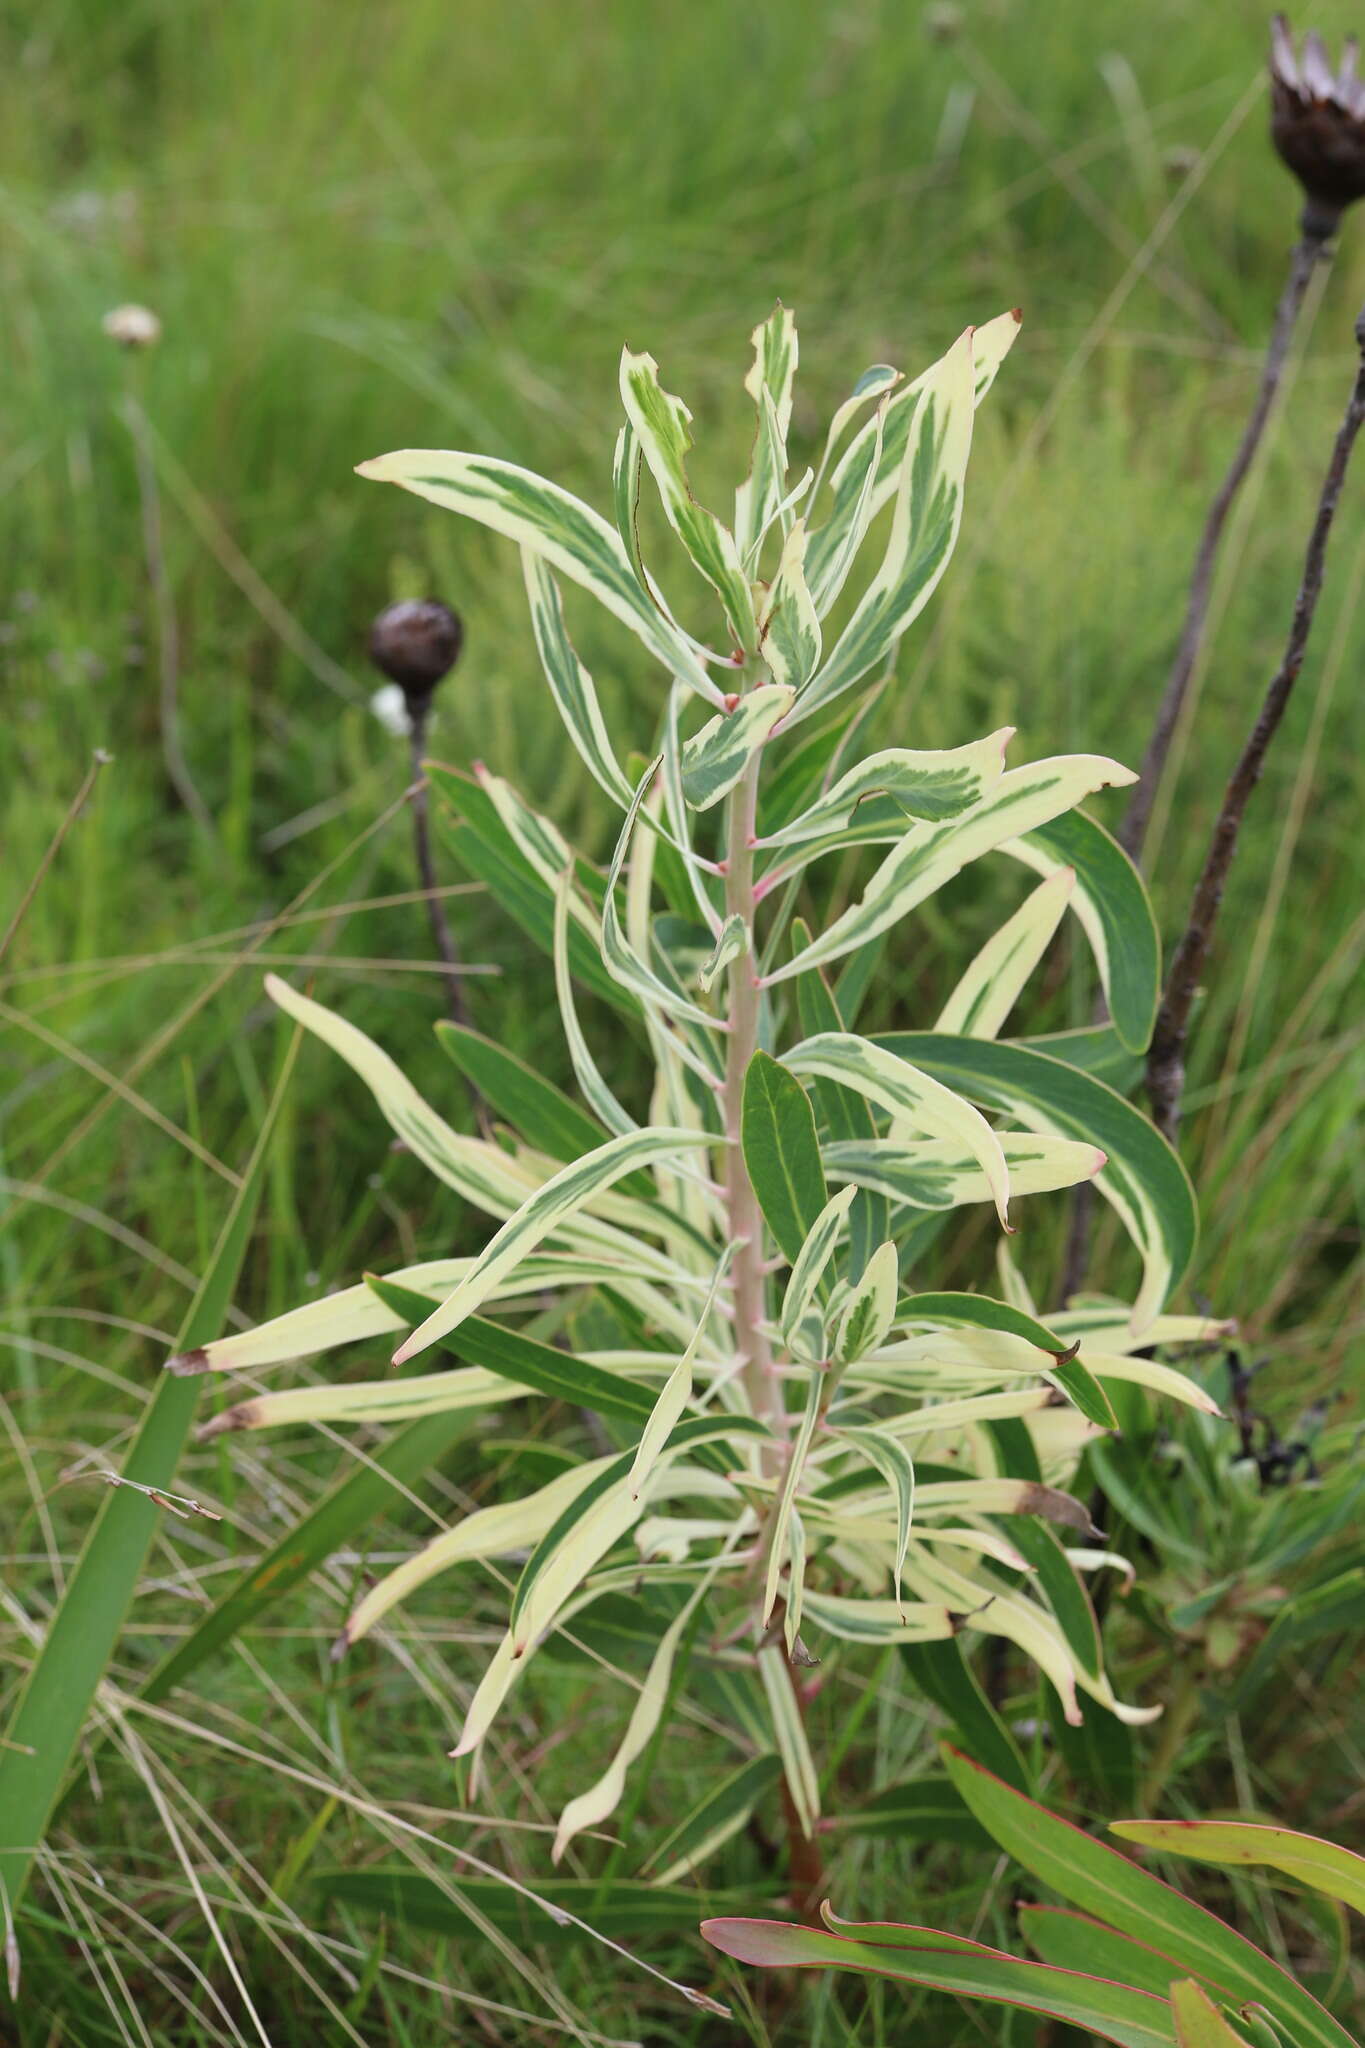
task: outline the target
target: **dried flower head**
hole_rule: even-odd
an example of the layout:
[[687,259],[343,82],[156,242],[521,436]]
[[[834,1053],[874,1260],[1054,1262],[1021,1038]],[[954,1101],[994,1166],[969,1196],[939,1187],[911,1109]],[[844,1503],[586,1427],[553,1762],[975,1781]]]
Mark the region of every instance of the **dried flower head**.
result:
[[1313,30],[1304,37],[1301,57],[1297,54],[1286,18],[1281,14],[1274,19],[1270,60],[1272,136],[1277,152],[1304,189],[1307,201],[1304,216],[1304,232],[1326,237],[1334,232],[1343,210],[1365,194],[1365,84],[1357,75],[1357,43],[1353,37],[1345,42],[1339,69],[1334,73],[1322,38]]
[[457,661],[463,644],[463,626],[457,613],[435,599],[401,601],[386,608],[374,619],[369,638],[369,654],[377,669],[401,689],[409,714],[424,715],[436,687]]
[[127,349],[145,349],[154,346],[159,340],[162,332],[160,320],[149,308],[133,303],[127,303],[114,308],[104,315],[101,325],[103,333]]

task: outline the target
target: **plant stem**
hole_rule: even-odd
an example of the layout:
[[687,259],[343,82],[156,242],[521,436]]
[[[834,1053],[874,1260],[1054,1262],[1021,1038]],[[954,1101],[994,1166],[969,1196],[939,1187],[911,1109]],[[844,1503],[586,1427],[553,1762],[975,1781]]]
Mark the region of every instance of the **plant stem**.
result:
[[1260,445],[1284,371],[1292,336],[1316,263],[1329,250],[1329,240],[1306,221],[1291,254],[1288,273],[1276,311],[1256,399],[1231,462],[1210,504],[1194,563],[1181,635],[1129,806],[1116,836],[1134,861],[1140,859],[1159,785],[1204,639],[1214,571],[1226,521]]
[[1260,777],[1268,748],[1280,723],[1304,660],[1323,583],[1327,545],[1354,445],[1365,418],[1365,308],[1355,325],[1359,361],[1354,386],[1335,440],[1308,543],[1303,572],[1284,655],[1228,785],[1193,899],[1187,926],[1173,958],[1148,1057],[1147,1089],[1156,1125],[1170,1141],[1178,1135],[1190,1014],[1210,949],[1225,886],[1248,801]]
[[1199,1715],[1201,1701],[1198,1678],[1187,1663],[1177,1665],[1178,1675],[1176,1691],[1168,1706],[1161,1725],[1160,1739],[1142,1783],[1139,1803],[1144,1815],[1153,1815],[1178,1764],[1183,1745]]
[[[740,1243],[732,1268],[736,1347],[744,1358],[743,1379],[753,1414],[768,1421],[777,1434],[785,1433],[785,1408],[764,1326],[766,1313],[761,1214],[744,1162],[741,1141],[742,1097],[747,1070],[758,1043],[760,1000],[754,951],[746,949],[729,968],[729,1027],[724,1095],[726,1146],[725,1183],[729,1236]],[[753,879],[760,749],[754,753],[744,776],[727,801],[726,915],[740,915],[752,936],[755,910]]]

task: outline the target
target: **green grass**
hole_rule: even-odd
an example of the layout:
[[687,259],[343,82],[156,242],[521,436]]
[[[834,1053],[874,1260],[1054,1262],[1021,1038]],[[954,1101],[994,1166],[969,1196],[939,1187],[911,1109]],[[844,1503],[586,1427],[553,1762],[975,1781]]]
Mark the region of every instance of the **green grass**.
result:
[[[596,855],[608,825],[544,702],[513,550],[350,474],[361,458],[403,444],[471,445],[522,460],[605,504],[620,342],[651,349],[696,412],[698,488],[715,500],[744,455],[746,332],[779,294],[798,311],[804,351],[796,429],[807,437],[866,362],[925,363],[969,321],[1022,303],[1026,330],[982,418],[961,547],[882,714],[887,742],[950,745],[1013,722],[1019,758],[1078,746],[1136,760],[1174,641],[1197,522],[1245,413],[1294,221],[1294,197],[1263,142],[1260,6],[968,4],[962,40],[935,43],[916,8],[821,2],[437,8],[55,0],[7,15],[0,72],[0,478],[5,924],[99,746],[113,754],[0,965],[0,1245],[5,1547],[0,1693],[13,1690],[181,1321],[265,1112],[278,1038],[259,980],[263,954],[377,1034],[453,1118],[464,1098],[429,1029],[442,1008],[424,916],[413,890],[402,756],[366,710],[365,624],[397,588],[432,588],[465,613],[469,648],[443,700],[436,752],[511,773]],[[554,1994],[608,2036],[674,2042],[740,2039],[600,1950],[549,1950],[522,1971],[484,1942],[391,1928],[319,1904],[311,1869],[365,1859],[414,1820],[533,1882],[549,1869],[544,1830],[580,1769],[565,1717],[590,1699],[605,1748],[625,1697],[568,1665],[536,1677],[477,1801],[441,1764],[493,1607],[432,1601],[337,1677],[324,1654],[360,1564],[341,1559],[158,1714],[116,1716],[58,1822],[59,1865],[24,1928],[23,2043],[155,2039],[258,2039],[186,1875],[193,1868],[274,2042],[303,2041],[329,2020],[310,1971],[365,2041],[574,2038],[462,2006],[468,1992],[544,2016]],[[1362,528],[1343,515],[1313,649],[1238,856],[1195,1048],[1186,1149],[1205,1215],[1191,1294],[1241,1317],[1277,1411],[1359,1390],[1361,1173],[1350,1124],[1365,1067],[1358,1013]],[[1287,411],[1230,535],[1210,661],[1162,808],[1154,893],[1173,938],[1227,771],[1283,639],[1320,472],[1354,361],[1349,324],[1365,289],[1365,230],[1354,220],[1296,357]],[[467,1242],[470,1220],[386,1143],[360,1087],[305,1045],[278,1125],[238,1306],[249,1321],[382,1262]],[[113,1673],[125,1690],[353,1453],[304,1437],[194,1451],[181,1476],[225,1521],[164,1524]],[[1193,1781],[1211,1801],[1254,1797],[1299,1825],[1327,1825],[1360,1757],[1346,1693],[1287,1690],[1244,1763],[1198,1753]],[[465,956],[502,970],[470,988],[476,1025],[562,1075],[557,1023],[497,907],[476,894],[450,900]],[[977,1900],[985,1865],[864,1840],[834,1858],[841,1910],[912,1914],[912,1881],[940,1915],[1006,1914],[1006,1885]],[[168,788],[158,714],[157,636],[126,401],[150,420],[179,665],[182,746],[215,828],[201,832]],[[881,1023],[924,1024],[1014,884],[990,903],[953,895],[899,938],[874,1002]],[[865,1703],[843,1796],[907,1775],[930,1738],[928,1713],[870,1665],[822,1703],[826,1738]],[[753,2040],[903,2039],[901,1993],[814,1988],[800,2009],[769,2008]],[[659,709],[652,678],[587,610],[574,619],[584,657],[642,749]],[[458,1453],[375,1538],[391,1552],[468,1499],[499,1456],[484,1444]],[[724,1763],[700,1733],[664,1743],[636,1829],[640,1840]],[[151,355],[125,358],[99,332],[103,312],[130,297],[156,308],[166,333]],[[1063,964],[1037,1018],[1084,1021],[1091,989]],[[716,1868],[736,1887],[763,1882],[761,1845],[743,1841]],[[979,1279],[986,1242],[964,1233],[935,1280]],[[1059,1269],[1061,1206],[1028,1252],[1040,1288]],[[709,1966],[686,1939],[647,1953],[694,1984]],[[310,1929],[357,1950],[351,1989],[309,1943]],[[1169,152],[1208,152],[1184,204]],[[81,1915],[100,1970],[68,1968]],[[1322,1761],[1304,1758],[1294,1713],[1312,1713]],[[1317,17],[1338,34],[1353,10],[1334,0]]]

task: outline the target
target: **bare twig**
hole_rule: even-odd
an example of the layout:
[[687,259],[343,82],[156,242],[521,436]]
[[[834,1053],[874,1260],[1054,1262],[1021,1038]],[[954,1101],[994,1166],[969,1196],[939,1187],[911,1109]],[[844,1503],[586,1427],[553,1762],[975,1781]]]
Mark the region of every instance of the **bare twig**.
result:
[[453,1023],[467,1028],[470,1021],[461,980],[464,971],[445,910],[432,857],[428,805],[428,787],[423,764],[426,730],[426,712],[410,714],[410,753],[413,783],[410,797],[415,855],[435,948],[446,970],[447,1005]]
[[1117,838],[1134,860],[1140,859],[1161,778],[1204,640],[1214,569],[1228,516],[1260,446],[1283,375],[1293,333],[1316,264],[1330,251],[1330,238],[1305,220],[1300,239],[1296,242],[1274,320],[1257,395],[1234,455],[1209,507],[1194,564],[1181,634],[1141,767]]
[[1228,873],[1235,854],[1242,819],[1303,664],[1322,587],[1327,546],[1354,445],[1365,418],[1365,308],[1355,328],[1360,358],[1353,390],[1335,440],[1314,519],[1285,652],[1227,788],[1193,899],[1186,930],[1175,952],[1147,1063],[1147,1089],[1157,1126],[1170,1141],[1177,1136],[1185,1074],[1185,1053],[1191,1011],[1211,945]]

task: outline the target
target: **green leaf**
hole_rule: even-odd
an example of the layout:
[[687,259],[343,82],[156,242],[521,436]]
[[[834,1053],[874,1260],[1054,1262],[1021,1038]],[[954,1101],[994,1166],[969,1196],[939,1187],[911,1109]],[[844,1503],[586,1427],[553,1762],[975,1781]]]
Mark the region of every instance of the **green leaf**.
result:
[[750,949],[750,930],[740,913],[734,913],[725,920],[711,953],[697,974],[698,985],[704,993],[708,993],[724,970],[735,960],[744,956]]
[[[877,1129],[871,1108],[861,1095],[834,1082],[816,1081],[812,1091],[816,1111],[837,1141],[876,1141]],[[885,1196],[859,1186],[849,1216],[848,1277],[859,1278],[876,1245],[891,1237],[891,1207]],[[803,976],[795,983],[801,1035],[806,1038],[845,1029],[845,1021],[819,970]],[[810,931],[800,919],[793,921],[790,940],[795,951],[810,943]]]
[[851,1363],[876,1350],[885,1339],[893,1323],[897,1299],[898,1265],[896,1245],[889,1241],[880,1246],[869,1261],[861,1277],[852,1286],[841,1314],[834,1345],[834,1357],[841,1364]]
[[1009,1729],[988,1701],[966,1659],[960,1641],[956,1640],[906,1647],[901,1654],[915,1684],[939,1708],[959,1734],[963,1746],[1005,1782],[1024,1792],[1031,1784],[1031,1775]]
[[956,818],[976,805],[1002,777],[1006,745],[1014,730],[1006,727],[982,740],[957,749],[919,752],[898,748],[875,753],[856,763],[798,814],[758,842],[761,846],[786,848],[836,835],[853,819],[860,806],[873,796],[888,796],[903,816],[935,822]]
[[1016,1118],[1030,1130],[1070,1137],[1101,1146],[1108,1160],[1094,1184],[1120,1217],[1141,1254],[1144,1268],[1143,1284],[1133,1310],[1132,1327],[1136,1333],[1149,1324],[1189,1268],[1197,1237],[1197,1215],[1192,1187],[1177,1156],[1142,1115],[1101,1082],[1071,1066],[1024,1047],[921,1033],[898,1033],[876,1041],[976,1101]]
[[1365,1626],[1365,1566],[1355,1566],[1325,1583],[1297,1594],[1290,1605],[1282,1607],[1241,1672],[1234,1696],[1234,1704],[1240,1708],[1253,1699],[1261,1685],[1284,1669],[1285,1655],[1306,1643],[1343,1632],[1358,1634]]
[[733,534],[693,498],[686,471],[686,453],[692,444],[689,429],[691,415],[684,402],[661,389],[654,357],[622,350],[619,388],[625,409],[657,487],[666,517],[693,561],[721,597],[738,646],[751,653],[755,643],[755,625],[751,593]]
[[879,1428],[844,1425],[837,1432],[839,1441],[849,1444],[880,1473],[890,1487],[897,1509],[897,1533],[893,1577],[895,1595],[898,1605],[902,1599],[902,1577],[914,1509],[915,1473],[911,1456],[893,1436]]
[[636,788],[619,835],[608,874],[601,919],[600,938],[602,956],[613,979],[642,1005],[674,1022],[689,1021],[711,1032],[718,1023],[708,1012],[684,996],[679,984],[670,985],[627,939],[616,906],[617,891],[638,820],[662,758],[658,757],[645,768]]
[[799,351],[795,321],[791,312],[779,303],[768,318],[753,330],[754,361],[745,379],[745,390],[753,400],[758,417],[750,474],[736,494],[736,539],[740,554],[746,557],[767,529],[782,498],[787,466],[787,448]]
[[[434,1029],[440,1046],[496,1112],[506,1117],[527,1144],[555,1158],[568,1161],[601,1144],[609,1133],[556,1086],[500,1044],[464,1026],[440,1020]],[[650,1200],[656,1191],[646,1175],[624,1184],[625,1191]]]
[[807,1236],[825,1207],[827,1195],[813,1113],[804,1088],[787,1069],[761,1050],[755,1053],[746,1072],[742,1104],[741,1135],[745,1167],[766,1222],[783,1255],[795,1265]]
[[825,1357],[825,1327],[817,1305],[818,1292],[857,1190],[849,1187],[830,1199],[805,1237],[789,1278],[780,1317],[781,1334],[787,1349],[800,1352],[814,1364]]
[[1120,1821],[1111,1824],[1111,1832],[1123,1839],[1172,1855],[1221,1866],[1268,1867],[1365,1914],[1365,1858],[1329,1841],[1281,1827],[1246,1823],[1193,1821]]
[[1140,1055],[1149,1044],[1161,990],[1161,947],[1152,907],[1141,875],[1115,839],[1082,812],[1073,810],[1040,826],[1002,848],[1046,876],[1070,867],[1077,881],[1071,904],[1090,941],[1117,1035],[1128,1051]]
[[1228,1997],[1262,2003],[1304,2048],[1348,2048],[1349,2037],[1303,1988],[1234,1930],[1122,1856],[1018,1793],[954,1750],[946,1751],[947,1770],[970,1808],[1004,1851],[1067,1900],[1102,1918],[1117,1931],[1150,1943]]
[[1187,1980],[1171,1984],[1170,1996],[1180,2048],[1250,2048],[1245,2038],[1233,2028],[1195,1981]]
[[716,1786],[663,1837],[646,1862],[645,1869],[659,1868],[651,1883],[663,1889],[692,1876],[705,1861],[745,1826],[760,1801],[766,1797],[783,1772],[779,1756],[769,1753],[740,1765]]
[[792,1673],[785,1650],[779,1643],[759,1649],[757,1660],[769,1710],[773,1735],[796,1817],[806,1839],[813,1837],[820,1810],[819,1783],[803,1718],[796,1700]]
[[323,1899],[357,1911],[382,1915],[397,1925],[423,1929],[468,1941],[473,1915],[484,1917],[500,1930],[521,1939],[557,1948],[601,1940],[634,1941],[650,1938],[688,1938],[695,1932],[699,1902],[722,1897],[691,1886],[653,1886],[636,1881],[614,1880],[604,1892],[597,1880],[543,1879],[532,1890],[505,1880],[460,1875],[451,1881],[439,1881],[405,1867],[347,1868],[318,1872],[315,1881]]
[[[12,1913],[23,1893],[98,1690],[115,1652],[153,1538],[162,1520],[162,1509],[142,1488],[170,1487],[199,1400],[196,1381],[167,1375],[158,1380],[120,1473],[127,1484],[106,1489],[47,1631],[23,1684],[0,1747],[0,1885]],[[281,1064],[277,1084],[251,1156],[176,1342],[177,1353],[192,1353],[216,1333],[225,1316],[244,1259],[269,1158],[275,1123],[292,1071],[300,1036],[295,1032]]]
[[1168,1997],[1173,1981],[1181,1974],[1178,1966],[1151,1946],[1117,1933],[1089,1916],[1064,1908],[1024,1904],[1018,1909],[1021,1928],[1028,1943],[1043,1961],[1064,1969],[1115,1979],[1159,1997]]
[[509,462],[481,455],[434,450],[401,450],[357,465],[357,473],[372,480],[391,482],[446,509],[456,511],[517,542],[589,592],[637,635],[668,671],[715,704],[722,699],[686,638],[672,625],[643,588],[619,535],[602,516],[559,486]]
[[760,685],[742,694],[733,708],[709,720],[683,747],[681,770],[682,787],[686,802],[698,811],[705,811],[727,794],[741,779],[753,754],[793,703],[792,690],[778,683]]
[[579,659],[569,637],[558,587],[543,558],[534,549],[522,548],[523,569],[537,649],[554,700],[572,744],[605,794],[623,808],[629,804],[631,789],[615,755],[592,678]]
[[796,1924],[734,1918],[713,1918],[702,1922],[701,1933],[715,1947],[741,1961],[764,1968],[838,1968],[873,1974],[1016,2007],[1063,2021],[1126,2048],[1174,2048],[1175,2036],[1167,2002],[1125,1986],[1021,1960],[928,1929],[842,1923],[839,1934]]

